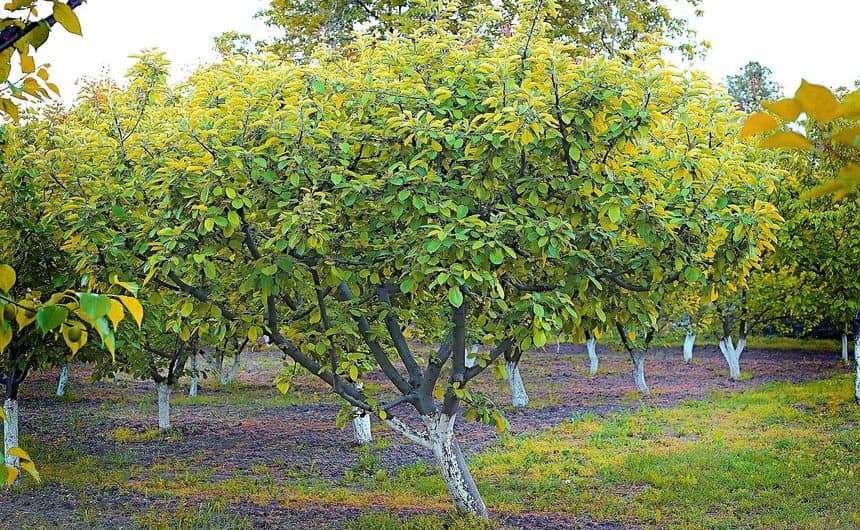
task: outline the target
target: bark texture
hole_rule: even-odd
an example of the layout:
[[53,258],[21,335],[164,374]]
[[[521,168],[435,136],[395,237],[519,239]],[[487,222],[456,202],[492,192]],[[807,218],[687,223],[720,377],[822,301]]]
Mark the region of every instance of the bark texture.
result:
[[[353,407],[353,414],[354,412],[353,422],[354,438],[357,445],[366,445],[372,443],[372,436],[370,415],[364,411],[356,407]],[[359,391],[363,390],[363,384],[357,381],[356,387]]]
[[507,370],[507,378],[512,397],[512,405],[517,408],[523,408],[528,405],[529,399],[524,386],[518,366],[518,363],[512,362],[507,362],[506,366]]
[[157,384],[158,406],[158,427],[161,432],[169,431],[171,427],[170,422],[170,397],[171,389],[167,382],[161,382]]
[[56,397],[63,397],[65,394],[66,388],[68,381],[69,372],[69,368],[68,364],[64,364],[60,369],[58,383],[56,391]]
[[476,365],[476,361],[477,355],[479,351],[479,344],[473,344],[470,349],[465,358],[465,368],[471,368]]
[[847,363],[849,361],[848,352],[848,337],[846,333],[843,333],[841,337],[841,351],[842,361]]
[[470,513],[480,517],[489,517],[489,513],[467,466],[453,431],[455,416],[449,416],[443,413],[435,412],[422,418],[427,429],[427,434],[430,447],[436,458],[456,509],[462,512]]
[[8,399],[4,401],[3,410],[6,417],[4,424],[4,447],[5,465],[13,467],[19,468],[19,458],[8,454],[9,450],[19,446],[18,426],[19,422],[18,403],[18,399]]
[[590,375],[594,375],[598,372],[599,364],[599,360],[596,351],[596,338],[590,336],[586,341],[586,347],[590,363],[589,371]]
[[647,385],[645,377],[645,358],[644,353],[633,353],[633,360],[634,368],[633,373],[634,383],[637,390],[644,396],[650,396],[650,391]]
[[190,359],[191,380],[189,390],[189,397],[196,397],[198,392],[198,385],[197,362],[197,356],[196,352],[192,352]]
[[684,359],[685,363],[691,363],[693,356],[693,351],[696,337],[695,333],[691,332],[687,332],[684,343],[683,351]]
[[726,360],[729,367],[730,378],[735,381],[740,380],[741,375],[739,363],[740,358],[745,348],[747,338],[743,337],[739,338],[736,345],[733,343],[732,338],[727,336],[722,338],[719,342],[719,347],[721,352]]

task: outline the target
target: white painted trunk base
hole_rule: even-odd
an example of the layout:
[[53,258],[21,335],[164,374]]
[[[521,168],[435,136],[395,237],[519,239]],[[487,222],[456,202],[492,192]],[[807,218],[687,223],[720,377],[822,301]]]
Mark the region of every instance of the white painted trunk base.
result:
[[191,354],[190,363],[191,379],[188,396],[192,397],[196,397],[198,392],[198,385],[197,362],[197,356],[196,352]]
[[458,443],[454,437],[453,429],[455,417],[440,413],[433,413],[422,418],[427,428],[427,436],[429,445],[435,456],[439,465],[455,508],[459,511],[473,514],[480,517],[489,517],[488,510],[467,467]]
[[161,432],[170,431],[170,395],[171,391],[170,386],[165,382],[157,384],[158,406],[158,427]]
[[56,397],[64,397],[66,388],[68,382],[69,370],[68,364],[64,364],[60,369],[58,383],[56,391]]
[[732,337],[724,337],[719,342],[719,347],[721,352],[726,360],[729,367],[730,378],[736,381],[740,380],[741,375],[739,363],[740,358],[745,348],[747,338],[743,337],[738,340],[737,345],[733,344]]
[[477,355],[479,351],[479,345],[474,343],[471,347],[469,352],[467,352],[465,359],[465,368],[471,368],[475,366],[477,361]]
[[691,363],[693,356],[693,351],[695,342],[696,334],[691,332],[688,332],[685,337],[683,349],[683,354],[685,363]]
[[[353,422],[354,438],[357,445],[366,445],[372,443],[372,437],[370,415],[364,411],[356,407],[353,407]],[[355,385],[357,390],[362,391],[363,389],[363,384],[357,381]]]
[[596,353],[596,338],[592,337],[586,340],[586,347],[590,363],[589,371],[590,375],[594,375],[598,372],[599,364],[599,360]]
[[634,365],[633,376],[636,389],[644,396],[650,396],[650,391],[646,382],[645,375],[645,360],[644,355],[640,354],[638,355],[634,355]]
[[510,389],[512,397],[512,405],[517,408],[523,408],[528,405],[529,399],[524,386],[518,366],[518,363],[508,362],[506,363],[507,379]]
[[848,338],[847,334],[843,333],[841,337],[841,351],[842,361],[847,363],[849,361],[848,354]]
[[18,400],[4,400],[3,410],[6,417],[6,421],[4,421],[4,453],[6,466],[19,467],[19,457],[8,455],[9,450],[19,446],[19,438],[18,431],[19,417]]
[[855,397],[858,403],[860,403],[860,333],[855,336],[854,356],[855,354]]

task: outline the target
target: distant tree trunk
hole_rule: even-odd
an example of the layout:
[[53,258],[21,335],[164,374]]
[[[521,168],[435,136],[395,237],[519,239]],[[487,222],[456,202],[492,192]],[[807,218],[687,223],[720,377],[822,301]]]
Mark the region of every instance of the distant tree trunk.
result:
[[855,346],[854,345],[855,363],[855,398],[860,405],[860,310],[858,310],[853,321],[853,327]]
[[688,330],[685,337],[683,350],[684,360],[688,364],[692,362],[694,345],[696,336],[695,332],[691,330]]
[[737,344],[735,345],[731,337],[731,317],[725,317],[723,324],[723,337],[719,342],[719,348],[729,366],[730,378],[735,381],[740,380],[741,375],[739,363],[740,358],[746,346],[746,322],[742,319],[739,326],[739,332]]
[[191,381],[189,389],[189,397],[196,397],[198,390],[197,358],[197,351],[192,351],[190,358]]
[[56,391],[56,397],[64,397],[68,380],[69,372],[69,367],[66,362],[60,369],[58,383]]
[[518,366],[518,361],[509,361],[506,363],[507,375],[507,379],[510,389],[512,397],[512,403],[515,408],[523,408],[527,406],[529,401]]
[[849,361],[848,352],[848,338],[847,333],[843,333],[841,337],[841,349],[842,361],[846,363]]
[[15,447],[19,447],[19,437],[18,433],[19,421],[18,399],[5,399],[3,409],[6,418],[4,422],[4,445],[5,465],[19,469],[19,458],[8,454],[10,450]]
[[170,400],[171,388],[167,381],[162,381],[157,384],[158,406],[158,428],[163,433],[169,431],[171,427],[170,422]]
[[586,348],[590,362],[590,366],[589,371],[590,375],[595,375],[598,371],[599,365],[599,361],[598,357],[596,353],[596,338],[592,335],[588,334],[586,342]]
[[647,385],[645,377],[645,356],[644,352],[634,352],[632,356],[633,356],[634,369],[633,373],[634,383],[638,391],[644,396],[650,396],[650,391]]
[[[354,438],[357,445],[367,445],[372,443],[372,436],[370,416],[367,412],[353,406],[353,420]],[[362,391],[363,389],[363,385],[360,381],[355,384],[357,390]]]
[[457,510],[486,518],[490,515],[467,466],[458,443],[454,436],[453,428],[456,416],[449,416],[439,411],[422,417],[427,429],[430,447],[437,460],[450,495]]

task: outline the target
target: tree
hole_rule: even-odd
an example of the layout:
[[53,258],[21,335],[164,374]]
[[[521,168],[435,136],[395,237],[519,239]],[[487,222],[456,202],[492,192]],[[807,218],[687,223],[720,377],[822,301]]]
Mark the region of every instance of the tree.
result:
[[[98,266],[98,253],[82,249],[104,249],[174,295],[161,300],[166,312],[216,320],[253,340],[265,333],[294,362],[329,385],[350,406],[374,415],[398,432],[433,452],[457,509],[485,516],[487,512],[452,430],[458,413],[502,427],[507,423],[487,399],[470,391],[468,384],[500,359],[545,344],[553,334],[575,335],[586,323],[624,316],[630,325],[649,323],[658,312],[650,305],[681,281],[706,286],[699,264],[746,261],[748,246],[727,257],[734,244],[724,236],[741,221],[750,240],[774,217],[766,204],[734,204],[731,191],[737,187],[767,185],[766,175],[745,160],[746,146],[731,140],[733,119],[713,121],[714,110],[730,108],[702,79],[687,77],[662,63],[658,47],[646,46],[623,59],[578,59],[572,46],[551,37],[540,11],[523,11],[508,37],[487,40],[487,28],[503,21],[500,13],[484,8],[451,31],[452,18],[434,20],[411,33],[381,41],[365,35],[342,50],[321,50],[306,65],[264,59],[233,60],[201,70],[150,114],[124,143],[104,141],[105,125],[68,126],[80,136],[95,135],[115,156],[89,155],[101,171],[64,169],[95,195],[67,186],[68,227],[80,241],[77,266],[84,270]],[[358,386],[370,367],[383,373],[395,391],[393,399]],[[466,348],[476,338],[484,346],[472,367],[466,368]],[[408,339],[439,345],[424,355]]]
[[[69,0],[66,4],[58,0],[51,2],[52,14],[40,20],[38,10],[45,4],[50,4],[39,0],[15,0],[4,4],[4,16],[0,22],[0,83],[6,83],[0,93],[0,112],[17,120],[19,113],[18,106],[11,98],[22,100],[34,99],[38,100],[50,97],[49,91],[59,94],[58,88],[50,82],[47,67],[37,66],[31,52],[39,49],[48,39],[52,26],[58,23],[71,33],[81,34],[80,22],[73,10],[82,4],[84,0]],[[12,82],[8,81],[13,65],[13,55],[18,52],[18,68],[22,77]]]
[[[306,55],[321,44],[337,47],[350,43],[358,30],[383,38],[396,32],[406,35],[427,21],[444,18],[449,24],[447,29],[453,31],[477,8],[493,5],[500,9],[498,18],[487,30],[486,38],[495,38],[510,34],[512,25],[519,10],[530,5],[507,0],[498,4],[480,0],[467,0],[447,2],[372,0],[272,0],[268,7],[258,14],[270,27],[283,29],[283,35],[273,44],[285,56]],[[576,46],[578,52],[609,54],[632,48],[647,34],[660,34],[674,42],[674,49],[691,58],[708,46],[704,43],[697,43],[686,19],[672,16],[666,4],[658,0],[568,0],[555,3],[547,12],[548,36],[564,40]],[[683,0],[696,8],[701,0]]]
[[[808,153],[806,178],[801,179],[801,197],[811,200],[822,197],[825,201],[814,214],[799,216],[799,226],[806,235],[792,242],[802,241],[809,251],[795,254],[809,257],[805,269],[823,280],[819,285],[837,289],[824,292],[836,297],[833,307],[838,313],[837,320],[847,323],[852,312],[851,304],[857,305],[856,269],[860,260],[851,237],[856,231],[856,208],[860,183],[860,89],[846,94],[840,98],[827,88],[804,80],[793,97],[765,104],[766,112],[755,113],[748,118],[741,133],[742,138],[769,133],[759,142],[762,147],[798,150]],[[857,367],[857,399],[860,403],[860,336],[855,331],[855,360]],[[802,122],[806,134],[793,130],[786,130],[784,125],[797,121],[802,112],[806,118]],[[822,237],[819,229],[823,230],[833,237]],[[856,317],[853,325],[856,331]]]
[[772,78],[773,72],[768,68],[755,61],[750,61],[739,70],[738,74],[726,76],[726,86],[730,96],[735,100],[741,111],[749,113],[761,110],[763,102],[777,100],[781,95],[782,88]]

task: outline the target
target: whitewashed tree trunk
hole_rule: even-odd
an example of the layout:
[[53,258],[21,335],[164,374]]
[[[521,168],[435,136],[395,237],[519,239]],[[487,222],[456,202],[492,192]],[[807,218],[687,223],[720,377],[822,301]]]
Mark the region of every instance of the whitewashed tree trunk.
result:
[[842,361],[846,363],[849,361],[848,352],[848,337],[846,333],[843,333],[841,337],[841,351]]
[[599,361],[598,357],[596,353],[596,338],[591,337],[586,340],[586,347],[590,363],[589,373],[594,376],[597,372],[599,367]]
[[637,390],[644,396],[650,396],[650,391],[647,385],[645,377],[645,356],[641,353],[634,353],[633,358],[634,368],[633,373],[634,383]]
[[523,408],[528,405],[529,399],[524,386],[518,366],[518,363],[512,362],[506,362],[507,375],[507,379],[510,389],[512,397],[512,403],[515,408]]
[[693,331],[688,331],[685,337],[683,349],[684,362],[689,364],[692,360],[693,356],[693,352],[695,341],[696,335]]
[[855,365],[855,397],[858,403],[860,403],[860,335],[855,330],[855,343],[854,347]]
[[197,360],[197,352],[192,352],[190,360],[191,380],[188,396],[192,397],[196,397],[198,390]]
[[56,391],[56,397],[64,397],[66,388],[68,382],[69,370],[68,364],[64,364],[60,369],[58,383]]
[[226,386],[232,383],[235,379],[238,373],[239,369],[241,365],[240,353],[236,353],[234,357],[233,362],[229,371],[225,374],[221,375],[219,371],[219,378],[222,385]]
[[467,467],[458,443],[454,437],[453,429],[455,417],[436,412],[422,417],[427,429],[428,443],[436,458],[455,507],[459,511],[473,514],[485,518],[489,516],[487,508]]
[[161,432],[169,431],[171,427],[170,422],[170,400],[171,388],[165,381],[157,384],[158,406],[158,427]]
[[560,354],[561,346],[560,338],[558,338],[556,342],[556,354]]
[[[369,445],[372,441],[372,436],[370,416],[367,412],[353,406],[353,420],[354,438],[357,445]],[[363,385],[360,381],[355,384],[357,390],[360,392],[363,390]]]
[[731,337],[724,337],[719,342],[719,347],[721,352],[726,360],[729,367],[730,377],[732,380],[736,381],[740,380],[741,375],[739,363],[740,357],[746,345],[746,338],[742,337],[739,339],[737,345],[734,345]]
[[469,353],[465,356],[465,364],[466,368],[470,368],[475,366],[478,352],[479,352],[479,344],[473,344],[470,349]]
[[3,409],[6,419],[4,422],[4,447],[5,465],[17,468],[19,468],[19,458],[8,454],[10,449],[15,447],[19,447],[19,437],[18,433],[19,417],[18,403],[17,399],[8,399],[4,401]]

